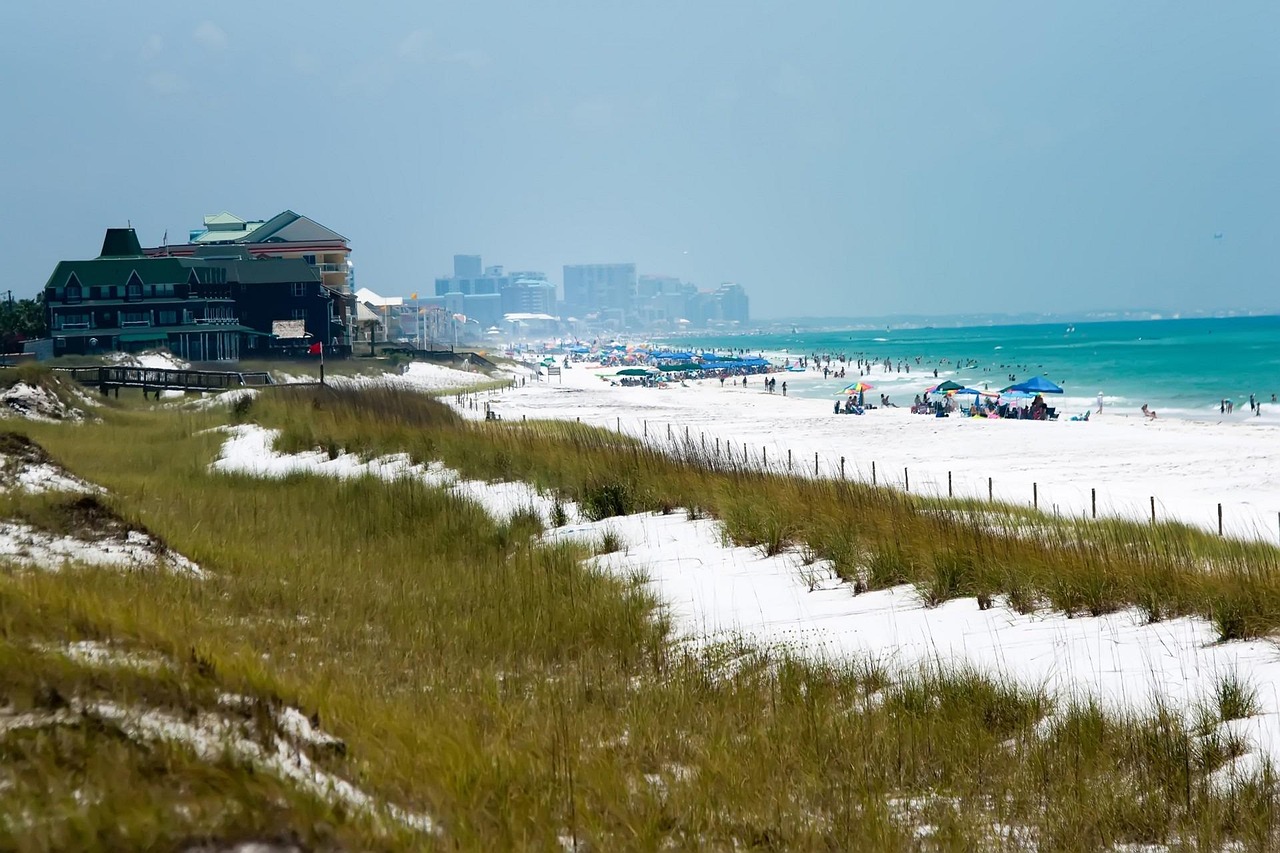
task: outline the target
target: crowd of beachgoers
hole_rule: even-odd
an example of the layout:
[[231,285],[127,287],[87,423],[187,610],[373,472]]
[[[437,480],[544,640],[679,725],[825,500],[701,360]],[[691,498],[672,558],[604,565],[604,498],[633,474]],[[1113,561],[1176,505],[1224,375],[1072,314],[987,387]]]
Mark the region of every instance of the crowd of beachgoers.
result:
[[[899,408],[886,392],[868,400],[867,393],[876,387],[869,380],[873,377],[892,379],[899,390],[913,373],[929,385],[916,393],[909,407],[912,413],[936,417],[963,416],[1028,420],[1057,420],[1057,409],[1046,402],[1044,394],[1062,394],[1062,388],[1038,375],[1020,384],[1018,378],[1030,369],[1025,365],[999,365],[1006,372],[1002,389],[993,391],[988,380],[979,389],[940,377],[980,369],[976,360],[956,358],[927,361],[921,356],[871,359],[862,354],[814,353],[803,355],[754,353],[745,349],[717,352],[615,344],[590,346],[583,344],[549,347],[538,353],[525,353],[525,358],[542,367],[568,369],[575,365],[600,369],[600,377],[612,385],[658,388],[711,382],[722,386],[759,387],[766,393],[788,395],[788,379],[828,380],[857,378],[838,392],[833,413],[858,415],[881,408]],[[1088,420],[1088,411],[1070,419]]]

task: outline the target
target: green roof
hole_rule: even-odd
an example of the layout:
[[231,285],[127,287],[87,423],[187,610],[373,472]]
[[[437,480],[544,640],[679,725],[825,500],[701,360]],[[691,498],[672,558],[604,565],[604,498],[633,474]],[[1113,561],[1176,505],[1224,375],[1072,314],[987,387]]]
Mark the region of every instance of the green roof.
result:
[[127,228],[108,228],[105,235],[100,257],[104,258],[121,257],[143,257],[143,252],[134,229],[129,227]]
[[240,324],[188,324],[184,325],[159,326],[135,329],[127,331],[118,331],[112,328],[76,329],[57,329],[51,333],[56,337],[116,337],[124,341],[145,341],[166,339],[170,334],[182,333],[187,334],[211,332],[230,332],[271,337],[270,335]]

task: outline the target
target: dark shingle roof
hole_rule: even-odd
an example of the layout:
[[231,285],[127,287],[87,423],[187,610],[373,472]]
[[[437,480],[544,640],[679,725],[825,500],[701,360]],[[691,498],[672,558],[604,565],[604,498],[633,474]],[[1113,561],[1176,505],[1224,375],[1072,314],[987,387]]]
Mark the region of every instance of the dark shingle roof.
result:
[[140,257],[144,255],[134,228],[108,228],[105,235],[100,257],[104,258],[117,257]]

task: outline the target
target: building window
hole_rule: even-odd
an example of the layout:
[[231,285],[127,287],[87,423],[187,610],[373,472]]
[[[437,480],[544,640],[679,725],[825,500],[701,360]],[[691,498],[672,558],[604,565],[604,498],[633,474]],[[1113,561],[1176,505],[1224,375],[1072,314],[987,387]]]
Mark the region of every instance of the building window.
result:
[[173,325],[177,324],[177,311],[158,311],[160,325]]
[[131,283],[126,286],[126,301],[141,301],[143,294],[143,285],[140,283]]
[[86,329],[90,328],[91,320],[91,315],[87,313],[79,314],[65,313],[57,315],[57,328],[64,329]]
[[315,254],[304,254],[302,258],[304,262],[310,265],[316,265],[317,259]]
[[306,283],[292,283],[292,295],[295,297],[305,297],[307,294],[307,287]]
[[291,312],[291,318],[294,320],[301,320],[305,321],[306,317],[306,309],[302,308],[294,308]]
[[122,327],[133,326],[151,326],[150,312],[121,312],[120,317],[120,324]]

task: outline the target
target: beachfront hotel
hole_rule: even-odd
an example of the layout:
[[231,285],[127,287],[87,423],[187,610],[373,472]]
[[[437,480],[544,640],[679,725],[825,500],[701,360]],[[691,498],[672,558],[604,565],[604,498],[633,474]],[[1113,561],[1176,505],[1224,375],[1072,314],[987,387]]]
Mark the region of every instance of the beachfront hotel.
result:
[[335,295],[336,323],[322,339],[337,345],[348,345],[353,341],[356,310],[354,295],[354,269],[350,260],[351,247],[346,237],[306,216],[287,210],[265,220],[247,220],[226,212],[204,216],[203,227],[190,230],[187,243],[164,245],[142,249],[147,257],[214,257],[219,254],[216,248],[243,249],[253,258],[275,258],[301,260],[315,270],[324,289]]

